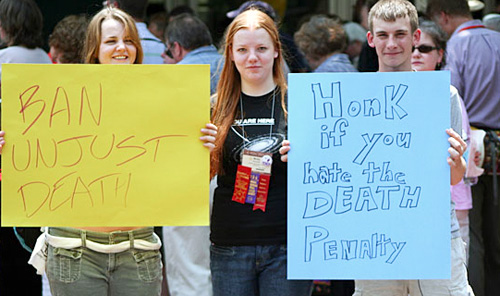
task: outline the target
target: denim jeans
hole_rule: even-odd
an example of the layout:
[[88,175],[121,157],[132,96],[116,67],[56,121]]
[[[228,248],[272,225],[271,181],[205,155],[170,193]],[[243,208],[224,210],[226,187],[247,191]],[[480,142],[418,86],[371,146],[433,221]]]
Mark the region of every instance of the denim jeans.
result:
[[[87,296],[104,295],[115,296],[139,295],[144,296],[161,295],[162,269],[161,256],[159,250],[150,251],[132,249],[119,253],[106,254],[97,252],[84,247],[72,249],[55,248],[49,245],[46,269],[51,291],[53,296],[67,295],[76,296]],[[84,235],[86,240],[90,240],[104,244],[117,243],[129,240],[129,233],[125,231],[105,233],[87,231]],[[62,237],[78,237],[82,236],[82,231],[74,228],[49,228],[49,234]],[[154,242],[153,228],[142,228],[133,231],[133,238]]]
[[287,254],[286,245],[246,246],[220,246],[212,244],[210,250],[210,263],[212,278],[213,291],[215,296],[232,296],[236,295],[241,296],[309,296],[312,292],[312,281],[306,280],[287,280]]

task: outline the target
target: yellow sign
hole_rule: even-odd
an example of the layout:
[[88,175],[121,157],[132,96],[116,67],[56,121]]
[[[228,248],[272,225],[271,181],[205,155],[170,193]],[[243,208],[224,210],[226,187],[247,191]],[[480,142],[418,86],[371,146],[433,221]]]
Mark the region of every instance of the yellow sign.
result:
[[210,73],[208,65],[27,65],[3,64],[2,69],[2,128],[6,133],[2,157],[2,226],[141,226],[164,225],[208,225],[209,205],[209,153],[200,140],[201,130],[209,120]]

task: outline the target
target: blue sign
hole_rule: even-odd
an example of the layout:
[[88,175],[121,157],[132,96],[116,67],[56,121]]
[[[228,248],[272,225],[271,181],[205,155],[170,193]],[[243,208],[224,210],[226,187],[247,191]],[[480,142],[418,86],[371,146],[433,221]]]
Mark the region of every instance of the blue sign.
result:
[[288,115],[290,147],[288,170],[288,279],[442,279],[450,277],[450,169],[447,162],[449,144],[446,129],[450,127],[450,73],[443,71],[427,72],[357,73],[289,74]]

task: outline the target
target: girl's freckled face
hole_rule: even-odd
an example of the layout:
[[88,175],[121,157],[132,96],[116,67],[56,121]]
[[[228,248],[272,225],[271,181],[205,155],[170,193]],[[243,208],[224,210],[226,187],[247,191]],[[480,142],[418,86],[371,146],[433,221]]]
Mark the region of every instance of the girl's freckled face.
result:
[[241,29],[234,34],[231,54],[231,58],[234,62],[237,69],[241,76],[242,80],[252,84],[262,83],[267,80],[272,79],[274,60],[278,57],[278,53],[275,48],[270,35],[265,29],[260,28],[256,29]]

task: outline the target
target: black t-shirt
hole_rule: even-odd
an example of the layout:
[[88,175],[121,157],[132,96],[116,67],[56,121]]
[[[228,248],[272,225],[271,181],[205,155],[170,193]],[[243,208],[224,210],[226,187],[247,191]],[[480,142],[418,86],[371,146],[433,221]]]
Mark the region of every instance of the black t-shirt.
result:
[[[238,110],[235,122],[229,131],[224,146],[222,165],[223,173],[218,176],[218,186],[215,190],[211,220],[211,241],[216,244],[229,246],[281,244],[286,242],[287,180],[287,165],[280,160],[279,150],[282,142],[286,137],[286,122],[281,104],[281,95],[277,89],[265,95],[257,97],[253,97],[242,94],[237,110],[243,106],[243,117]],[[258,210],[253,211],[253,204],[242,204],[232,200],[237,167],[241,163],[240,158],[243,149],[255,151],[269,152],[273,154],[273,161],[266,208],[265,212]]]

